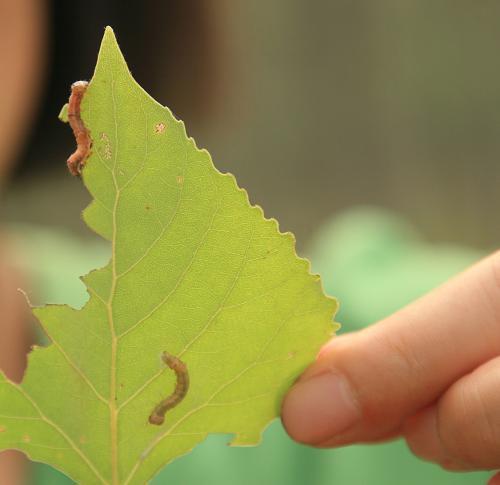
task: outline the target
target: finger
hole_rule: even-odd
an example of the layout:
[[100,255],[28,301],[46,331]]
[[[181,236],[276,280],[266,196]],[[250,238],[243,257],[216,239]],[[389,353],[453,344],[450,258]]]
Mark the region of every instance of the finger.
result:
[[460,379],[449,388],[436,404],[411,419],[405,424],[403,433],[411,450],[421,458],[441,464],[445,468],[459,470],[488,469],[500,468],[500,357],[497,357]]
[[500,251],[482,261],[440,288],[381,322],[357,333],[333,339],[323,350],[316,361],[290,391],[283,404],[282,416],[285,427],[291,436],[298,441],[316,445],[337,445],[361,441],[374,441],[397,431],[405,419],[436,400],[453,382],[483,363],[500,354]]

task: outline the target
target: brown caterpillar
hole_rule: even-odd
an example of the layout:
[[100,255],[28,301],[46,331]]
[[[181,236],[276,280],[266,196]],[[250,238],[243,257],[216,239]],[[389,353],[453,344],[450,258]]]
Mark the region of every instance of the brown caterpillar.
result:
[[75,176],[79,176],[87,158],[90,154],[90,150],[92,144],[89,132],[82,120],[80,114],[80,105],[89,83],[85,81],[77,81],[71,85],[71,93],[68,104],[68,120],[76,139],[77,147],[74,153],[71,154],[67,161],[68,168],[71,174]]
[[170,367],[176,374],[177,379],[176,386],[172,394],[158,404],[149,417],[149,424],[159,425],[163,424],[165,415],[168,410],[178,405],[183,399],[187,393],[189,388],[189,376],[186,364],[176,357],[167,352],[163,352],[162,359],[168,367]]

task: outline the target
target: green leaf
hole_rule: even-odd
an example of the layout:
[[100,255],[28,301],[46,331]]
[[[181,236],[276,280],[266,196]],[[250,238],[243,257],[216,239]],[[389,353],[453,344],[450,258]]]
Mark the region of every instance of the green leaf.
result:
[[[106,29],[95,72],[82,103],[82,117],[92,136],[93,152],[83,171],[83,180],[94,199],[82,215],[89,227],[111,242],[112,256],[108,265],[83,277],[90,298],[81,310],[55,304],[33,309],[52,344],[31,351],[28,369],[20,386],[0,376],[0,449],[16,448],[35,460],[51,464],[80,483],[143,484],[174,458],[189,451],[210,433],[234,433],[233,445],[257,445],[264,427],[279,414],[283,394],[337,327],[332,320],[338,303],[324,295],[318,276],[310,275],[308,261],[296,257],[293,235],[280,233],[275,220],[265,219],[260,207],[250,206],[246,192],[238,187],[233,176],[216,171],[206,150],[199,150],[170,110],[155,102],[131,77],[111,29]],[[192,384],[184,400],[167,412],[164,425],[151,425],[147,419],[156,405],[174,390],[176,376],[159,358],[165,350],[186,362]]]

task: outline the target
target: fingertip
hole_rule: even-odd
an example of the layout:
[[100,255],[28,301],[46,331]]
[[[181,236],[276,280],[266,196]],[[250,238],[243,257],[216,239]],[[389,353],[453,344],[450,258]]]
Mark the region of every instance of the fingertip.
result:
[[298,442],[315,446],[319,446],[326,441],[331,442],[338,434],[343,432],[355,423],[360,418],[360,411],[343,377],[332,372],[326,372],[298,382],[294,385],[285,398],[282,409],[282,418],[285,429],[292,438]]

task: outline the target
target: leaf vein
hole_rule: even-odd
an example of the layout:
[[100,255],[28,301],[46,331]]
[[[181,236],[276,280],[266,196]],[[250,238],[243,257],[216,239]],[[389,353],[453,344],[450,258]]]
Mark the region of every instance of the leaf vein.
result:
[[[193,252],[193,254],[188,264],[169,293],[147,314],[126,330],[116,337],[120,339],[131,332],[138,327],[138,326],[149,318],[168,301],[178,288],[189,272],[206,238],[210,232],[215,218],[219,211],[222,203],[217,195],[217,201],[219,202],[214,210],[209,224],[201,239]],[[217,184],[215,184],[216,188]]]
[[48,418],[44,414],[36,403],[28,393],[20,386],[15,386],[15,388],[19,390],[30,403],[39,414],[41,419],[56,430],[66,441],[70,446],[82,459],[92,471],[100,481],[104,484],[109,484],[101,475],[92,462],[80,448],[76,446],[72,439],[67,435],[61,427],[54,422]]

